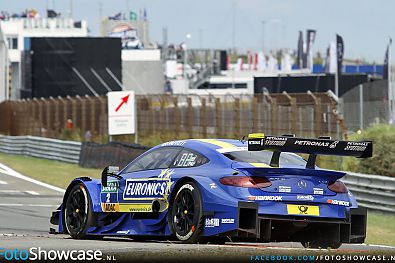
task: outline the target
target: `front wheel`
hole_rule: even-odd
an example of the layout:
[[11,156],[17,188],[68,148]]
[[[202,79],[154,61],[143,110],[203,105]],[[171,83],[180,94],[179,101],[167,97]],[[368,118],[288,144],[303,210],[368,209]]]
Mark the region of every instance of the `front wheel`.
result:
[[76,184],[71,190],[68,196],[64,205],[63,217],[65,226],[67,231],[72,238],[79,239],[86,237],[86,232],[89,226],[92,216],[91,206],[91,202],[86,189],[83,184]]
[[202,216],[202,202],[200,193],[198,188],[196,184],[192,182],[187,182],[179,188],[171,206],[170,223],[173,231],[178,239],[184,243],[195,243],[198,241],[202,228],[201,218]]

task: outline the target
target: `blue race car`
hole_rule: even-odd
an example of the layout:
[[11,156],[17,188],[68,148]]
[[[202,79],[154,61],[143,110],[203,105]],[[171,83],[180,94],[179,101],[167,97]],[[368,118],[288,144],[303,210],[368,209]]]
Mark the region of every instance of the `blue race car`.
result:
[[[292,135],[274,136],[266,136],[262,134],[250,134],[248,140],[210,139],[196,139],[173,141],[161,144],[149,150],[134,160],[121,170],[113,166],[105,167],[100,180],[83,177],[74,179],[67,188],[61,206],[52,214],[51,223],[59,226],[57,232],[70,234],[74,238],[91,238],[107,236],[124,236],[133,238],[148,237],[158,237],[175,238],[186,243],[194,243],[200,240],[242,240],[264,242],[296,241],[313,248],[324,247],[338,248],[342,243],[363,243],[366,235],[366,210],[359,207],[353,195],[340,180],[347,173],[336,171],[319,169],[315,164],[317,154],[352,156],[363,158],[372,156],[372,141],[357,142],[332,140],[328,137],[313,139],[296,138]],[[309,154],[307,161],[295,153]]]

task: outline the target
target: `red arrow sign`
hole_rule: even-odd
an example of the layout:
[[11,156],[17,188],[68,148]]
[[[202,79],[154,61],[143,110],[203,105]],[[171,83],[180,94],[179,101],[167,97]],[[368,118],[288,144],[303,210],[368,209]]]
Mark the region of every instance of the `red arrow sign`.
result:
[[116,113],[120,108],[121,108],[123,104],[127,104],[128,100],[130,95],[128,95],[126,96],[121,99],[122,101],[117,107],[115,110]]

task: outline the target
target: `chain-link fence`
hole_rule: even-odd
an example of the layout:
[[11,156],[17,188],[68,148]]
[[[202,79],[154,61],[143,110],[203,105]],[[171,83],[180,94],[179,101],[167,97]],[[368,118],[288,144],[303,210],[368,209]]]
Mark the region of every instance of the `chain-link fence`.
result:
[[389,110],[388,103],[388,80],[381,80],[379,81],[369,82],[358,86],[345,93],[342,97],[342,111],[344,115],[344,119],[347,124],[347,128],[351,131],[361,130],[378,123],[388,123],[388,115]]

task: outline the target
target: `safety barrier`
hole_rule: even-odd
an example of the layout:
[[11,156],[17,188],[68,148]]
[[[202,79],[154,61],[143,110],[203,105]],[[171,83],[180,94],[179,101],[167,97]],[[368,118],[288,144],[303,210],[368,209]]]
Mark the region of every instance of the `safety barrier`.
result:
[[388,177],[376,175],[370,175],[348,172],[347,171],[347,175],[341,180],[346,184],[349,189],[355,196],[360,206],[365,207],[369,209],[374,210],[385,212],[395,213],[395,178]]
[[78,163],[81,149],[81,143],[73,141],[67,141],[55,139],[31,136],[0,136],[0,152],[12,154],[19,154],[36,157],[48,159],[61,161],[71,163]]

